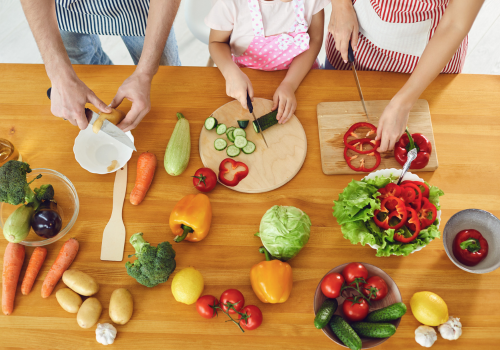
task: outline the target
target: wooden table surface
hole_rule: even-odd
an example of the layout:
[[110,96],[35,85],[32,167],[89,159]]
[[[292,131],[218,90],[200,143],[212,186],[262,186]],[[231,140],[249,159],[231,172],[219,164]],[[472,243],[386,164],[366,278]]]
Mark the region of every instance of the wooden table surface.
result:
[[[46,90],[51,85],[42,65],[0,65],[0,136],[13,142],[33,168],[41,167],[54,169],[66,175],[76,187],[80,201],[80,214],[71,232],[57,243],[48,246],[48,256],[30,295],[22,296],[18,287],[13,316],[0,315],[0,348],[54,349],[103,348],[95,339],[95,328],[83,329],[77,325],[75,315],[67,313],[59,306],[53,293],[48,299],[41,299],[40,292],[42,282],[64,241],[75,236],[80,242],[80,251],[72,266],[93,276],[102,286],[97,296],[104,308],[99,322],[109,322],[108,308],[111,291],[120,287],[127,287],[134,295],[135,309],[131,322],[119,327],[115,347],[121,349],[165,348],[172,349],[321,349],[340,348],[313,326],[313,294],[322,276],[333,267],[351,261],[371,263],[383,269],[395,280],[407,306],[413,293],[426,290],[437,293],[447,302],[450,314],[460,318],[464,327],[462,338],[452,343],[439,337],[433,349],[498,349],[500,342],[500,269],[489,274],[477,275],[460,270],[447,257],[441,239],[436,240],[423,250],[407,257],[376,258],[374,250],[367,246],[353,245],[342,237],[340,227],[332,215],[332,202],[352,178],[359,180],[361,175],[325,176],[321,170],[316,105],[325,101],[356,101],[358,94],[351,72],[331,71],[313,71],[305,79],[296,94],[298,105],[296,113],[304,126],[308,140],[308,153],[302,169],[294,179],[281,188],[264,194],[242,194],[218,185],[209,195],[213,209],[212,227],[208,237],[200,243],[175,243],[177,270],[191,265],[201,271],[205,281],[204,293],[218,296],[229,287],[242,290],[248,304],[258,305],[263,312],[264,322],[258,330],[242,333],[222,315],[218,319],[206,320],[197,315],[195,307],[177,303],[171,294],[171,280],[152,289],[146,288],[127,275],[123,262],[104,262],[99,260],[102,232],[111,214],[114,174],[94,175],[81,168],[74,158],[72,147],[79,130],[68,123],[52,116]],[[169,214],[175,203],[187,194],[195,193],[190,176],[202,165],[198,152],[198,137],[204,121],[213,111],[230,100],[226,95],[223,77],[216,68],[161,67],[153,82],[151,94],[152,110],[133,133],[137,149],[130,161],[127,194],[123,212],[127,236],[142,230],[146,239],[154,243],[174,240],[168,225]],[[470,208],[485,209],[500,218],[500,141],[500,76],[441,75],[421,96],[429,102],[440,165],[436,172],[419,173],[425,180],[441,188],[446,194],[442,199],[442,230],[448,219],[459,210]],[[291,296],[286,303],[275,305],[263,304],[255,296],[250,286],[249,273],[251,267],[263,259],[258,250],[260,239],[255,236],[262,216],[272,205],[291,205],[299,207],[309,215],[313,224],[309,243],[292,262],[294,284]],[[164,170],[162,163],[165,149],[176,121],[175,112],[181,112],[190,120],[192,145],[189,167],[181,176],[171,177]],[[108,104],[123,80],[133,72],[134,66],[75,66],[78,76]],[[135,169],[138,155],[145,151],[154,152],[159,160],[156,176],[144,202],[135,208],[127,201],[135,180]],[[358,72],[366,100],[389,100],[405,82],[407,75],[375,72]],[[383,344],[379,349],[421,349],[414,339],[414,331],[419,325],[409,310],[403,318],[396,334]],[[268,73],[246,70],[258,97],[271,99],[285,72]],[[2,260],[7,241],[0,239],[0,256]],[[131,245],[127,243],[125,256],[134,253]],[[128,111],[131,102],[125,101],[122,106]],[[33,249],[27,248],[27,258]],[[55,289],[64,287],[61,281]]]

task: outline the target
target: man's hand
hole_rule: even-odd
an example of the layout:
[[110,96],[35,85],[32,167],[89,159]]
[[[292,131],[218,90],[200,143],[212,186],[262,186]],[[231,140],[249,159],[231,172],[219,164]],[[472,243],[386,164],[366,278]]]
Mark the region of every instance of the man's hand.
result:
[[286,83],[287,82],[282,82],[275,92],[273,99],[273,105],[272,110],[278,109],[277,119],[279,124],[283,124],[287,122],[293,115],[296,109],[297,105],[296,97],[294,93],[295,91],[291,85]]
[[377,151],[382,152],[393,150],[396,143],[404,132],[406,127],[411,108],[404,104],[398,102],[393,98],[389,104],[384,110],[379,120],[376,139],[381,141],[380,145]]
[[351,0],[332,0],[332,11],[328,28],[328,30],[332,35],[335,41],[335,47],[340,53],[345,63],[347,63],[349,42],[350,40],[354,52],[358,51],[357,50],[358,37],[359,27],[356,13],[353,7]]
[[153,76],[148,74],[140,73],[136,70],[129,78],[127,78],[119,88],[113,100],[110,105],[113,108],[118,107],[125,98],[132,102],[132,107],[125,117],[117,126],[125,132],[129,131],[137,127],[141,121],[150,110],[151,108],[150,96],[151,84]]
[[250,80],[246,74],[242,72],[239,68],[235,66],[233,70],[227,75],[226,82],[226,94],[231,97],[239,101],[244,109],[248,109],[247,102],[247,91],[252,101],[254,96],[253,87]]

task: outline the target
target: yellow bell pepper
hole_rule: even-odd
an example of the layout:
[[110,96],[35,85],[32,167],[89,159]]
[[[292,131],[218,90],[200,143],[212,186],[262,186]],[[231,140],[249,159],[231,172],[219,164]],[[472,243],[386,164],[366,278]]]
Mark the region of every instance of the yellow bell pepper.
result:
[[169,224],[172,231],[175,236],[174,241],[179,243],[183,240],[194,242],[200,241],[206,237],[210,228],[212,217],[212,210],[209,198],[205,194],[200,193],[185,196],[175,205],[170,215]]
[[293,284],[292,271],[291,267],[288,263],[277,260],[271,260],[271,257],[268,251],[262,246],[258,251],[266,255],[266,261],[263,261],[253,266],[250,273],[251,284],[254,292],[263,303],[284,303],[289,297]]

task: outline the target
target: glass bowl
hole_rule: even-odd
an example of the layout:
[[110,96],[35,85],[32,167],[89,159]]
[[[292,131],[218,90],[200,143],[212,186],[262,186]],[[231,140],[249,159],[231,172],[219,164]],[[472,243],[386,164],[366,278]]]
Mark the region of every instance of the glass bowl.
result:
[[[71,182],[67,177],[56,171],[49,169],[40,168],[32,169],[31,173],[27,174],[27,178],[28,182],[34,179],[39,173],[43,176],[35,181],[29,186],[33,189],[43,184],[52,184],[55,194],[54,198],[57,203],[58,211],[62,220],[62,229],[56,236],[47,239],[39,236],[31,229],[29,234],[24,241],[20,242],[20,244],[33,247],[44,246],[56,242],[70,231],[77,219],[79,211],[79,199],[75,188]],[[5,203],[0,203],[0,226],[2,230],[8,217],[19,207]]]

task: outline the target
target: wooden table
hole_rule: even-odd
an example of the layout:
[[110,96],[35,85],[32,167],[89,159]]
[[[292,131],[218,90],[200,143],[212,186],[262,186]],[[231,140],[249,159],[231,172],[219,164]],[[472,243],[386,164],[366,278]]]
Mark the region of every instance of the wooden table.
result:
[[[264,194],[241,194],[219,185],[209,196],[213,207],[213,220],[210,234],[202,243],[175,243],[177,270],[191,265],[201,271],[205,281],[204,293],[218,296],[229,287],[242,290],[248,305],[257,304],[264,313],[264,324],[257,330],[242,334],[233,324],[224,322],[225,316],[208,321],[197,314],[195,307],[177,303],[171,294],[170,281],[151,289],[142,286],[127,275],[123,262],[100,262],[101,236],[111,212],[114,175],[94,175],[82,169],[74,159],[72,148],[78,129],[50,114],[50,103],[45,93],[50,84],[42,65],[0,65],[0,134],[18,146],[23,156],[32,166],[54,169],[66,175],[76,187],[80,200],[80,215],[71,232],[60,241],[48,247],[48,256],[30,295],[23,297],[18,289],[13,316],[0,315],[0,348],[56,349],[103,348],[95,339],[95,327],[85,330],[77,325],[75,315],[67,313],[58,304],[53,293],[47,300],[40,297],[41,285],[63,242],[72,236],[80,240],[80,251],[72,266],[93,276],[102,286],[97,296],[104,308],[99,322],[109,322],[108,308],[111,291],[120,287],[127,287],[134,295],[135,309],[132,320],[126,326],[119,326],[115,347],[121,349],[167,348],[172,349],[321,349],[340,348],[313,326],[313,294],[322,276],[333,267],[349,261],[367,262],[382,268],[395,280],[407,305],[414,292],[428,290],[437,293],[447,302],[451,315],[460,317],[464,327],[463,336],[454,343],[439,338],[432,349],[498,349],[500,341],[500,270],[484,275],[474,275],[458,269],[447,257],[440,238],[420,252],[406,257],[376,258],[373,248],[354,245],[344,239],[332,213],[332,202],[353,177],[349,176],[325,176],[321,170],[316,105],[323,101],[351,101],[359,98],[351,72],[314,71],[309,74],[296,93],[298,104],[297,115],[304,126],[308,140],[308,152],[303,168],[294,179],[281,188]],[[187,194],[195,193],[190,176],[202,165],[198,153],[198,137],[204,120],[214,110],[230,100],[225,94],[224,79],[216,68],[161,67],[153,82],[151,94],[152,110],[134,132],[138,152],[130,160],[127,196],[124,208],[124,218],[128,236],[141,230],[152,244],[174,239],[168,225],[169,214],[175,203]],[[433,173],[419,173],[423,178],[444,190],[442,229],[451,215],[465,208],[481,208],[500,217],[500,111],[500,76],[442,75],[421,96],[429,101],[440,167]],[[298,206],[309,215],[313,224],[309,243],[292,262],[294,282],[291,298],[284,304],[270,305],[259,302],[250,286],[249,269],[263,258],[257,251],[261,240],[254,236],[264,212],[275,204]],[[164,151],[176,121],[175,112],[182,112],[191,123],[192,152],[188,169],[179,177],[168,176],[162,165]],[[78,76],[108,104],[123,80],[133,72],[134,66],[75,66]],[[156,176],[146,199],[140,206],[134,207],[127,200],[135,180],[135,168],[138,155],[145,151],[154,152],[159,160]],[[390,99],[408,78],[405,74],[358,72],[366,100]],[[379,349],[422,349],[414,340],[414,331],[419,324],[408,310],[395,334]],[[258,97],[271,98],[285,72],[268,73],[246,70]],[[7,241],[0,239],[0,256],[1,260]],[[127,242],[125,256],[134,252]],[[125,101],[123,105],[128,110],[131,102]]]

